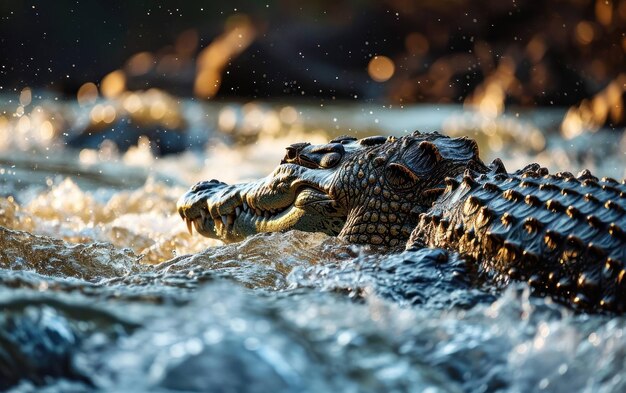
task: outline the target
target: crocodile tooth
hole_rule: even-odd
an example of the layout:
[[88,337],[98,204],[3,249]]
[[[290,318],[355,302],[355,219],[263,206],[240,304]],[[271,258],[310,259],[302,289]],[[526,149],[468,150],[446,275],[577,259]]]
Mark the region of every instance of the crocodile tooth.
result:
[[198,231],[198,229],[200,226],[200,221],[199,223],[198,219],[196,219],[192,221],[192,227],[195,228],[196,231]]
[[185,220],[188,231],[190,235],[193,235],[193,230],[192,221],[188,218],[185,219]]
[[215,220],[214,222],[216,230],[216,233],[219,234],[221,233],[223,228],[223,224],[221,220]]
[[213,221],[217,221],[219,218],[219,216],[218,207],[215,205],[208,207],[208,211],[210,216]]
[[201,217],[203,221],[206,219],[207,212],[206,211],[201,209],[200,212]]
[[220,215],[221,221],[225,227],[227,224],[227,217],[223,215],[221,217]]
[[235,216],[239,216],[242,210],[240,206],[237,206],[235,209]]
[[243,211],[247,212],[249,209],[248,205],[244,200],[242,205]]

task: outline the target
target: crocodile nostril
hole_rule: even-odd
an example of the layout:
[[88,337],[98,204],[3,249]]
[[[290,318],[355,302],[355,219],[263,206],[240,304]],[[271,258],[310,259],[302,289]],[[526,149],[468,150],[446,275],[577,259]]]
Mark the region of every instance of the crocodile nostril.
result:
[[291,146],[290,146],[286,148],[287,152],[286,157],[288,160],[294,160],[297,156],[297,149]]
[[310,143],[309,143],[303,142],[305,143],[296,143],[289,146],[286,149],[287,152],[284,158],[281,162],[281,163],[292,162],[292,163],[296,161],[301,153],[306,147],[310,146]]

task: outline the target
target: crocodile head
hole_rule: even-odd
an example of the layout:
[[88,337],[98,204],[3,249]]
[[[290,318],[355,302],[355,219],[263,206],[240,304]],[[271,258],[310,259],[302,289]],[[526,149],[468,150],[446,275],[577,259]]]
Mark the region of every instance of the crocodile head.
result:
[[351,242],[392,246],[403,245],[417,223],[419,214],[427,210],[444,190],[446,177],[455,177],[467,169],[483,172],[487,170],[478,156],[478,149],[475,141],[465,138],[450,138],[436,133],[427,134],[415,133],[402,137],[370,137],[358,140],[351,137],[340,137],[324,145],[300,143],[289,146],[282,162],[269,176],[254,182],[230,185],[214,180],[201,182],[192,187],[177,203],[178,211],[190,230],[194,227],[202,235],[231,242],[259,232],[273,232],[293,229],[337,235]]

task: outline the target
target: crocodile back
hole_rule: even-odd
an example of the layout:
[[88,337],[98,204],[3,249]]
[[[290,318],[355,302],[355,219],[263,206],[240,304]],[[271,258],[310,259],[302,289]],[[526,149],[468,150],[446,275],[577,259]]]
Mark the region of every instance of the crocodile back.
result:
[[409,246],[416,244],[455,250],[474,263],[480,275],[504,284],[511,279],[525,280],[538,291],[572,303],[583,309],[605,309],[611,311],[624,311],[626,305],[626,185],[609,178],[598,179],[585,170],[577,178],[569,173],[548,174],[547,170],[534,163],[515,173],[508,174],[498,159],[492,165],[489,174],[475,176],[469,173],[455,179],[447,179],[446,191],[427,213],[422,214],[409,242]]

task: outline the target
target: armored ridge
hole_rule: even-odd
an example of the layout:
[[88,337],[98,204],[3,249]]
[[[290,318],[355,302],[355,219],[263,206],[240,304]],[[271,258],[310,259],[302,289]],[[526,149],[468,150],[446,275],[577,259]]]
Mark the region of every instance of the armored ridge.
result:
[[570,173],[558,173],[550,175],[546,169],[534,164],[509,175],[500,161],[495,160],[488,174],[475,176],[468,172],[461,177],[447,179],[447,189],[429,211],[421,215],[419,223],[408,242],[409,246],[441,247],[459,252],[483,274],[487,275],[496,282],[507,283],[509,279],[524,280],[541,293],[550,294],[585,309],[601,309],[623,311],[626,306],[626,267],[624,263],[626,259],[626,185],[609,178],[600,180],[586,171],[576,178]]
[[190,189],[178,202],[178,210],[190,229],[194,228],[203,235],[234,242],[254,233],[290,230],[319,231],[338,236],[350,242],[373,244],[390,248],[440,247],[458,253],[467,260],[468,269],[498,285],[505,285],[512,279],[526,281],[538,291],[587,310],[625,311],[626,307],[626,212],[626,185],[607,178],[600,180],[584,170],[577,178],[570,173],[549,174],[547,169],[532,164],[514,173],[508,173],[499,159],[487,167],[480,160],[476,143],[470,139],[415,132],[401,138],[372,137],[359,140],[351,137],[338,138],[325,145],[296,144],[288,147],[285,157],[277,169],[263,180],[231,186],[217,181],[202,182]]

